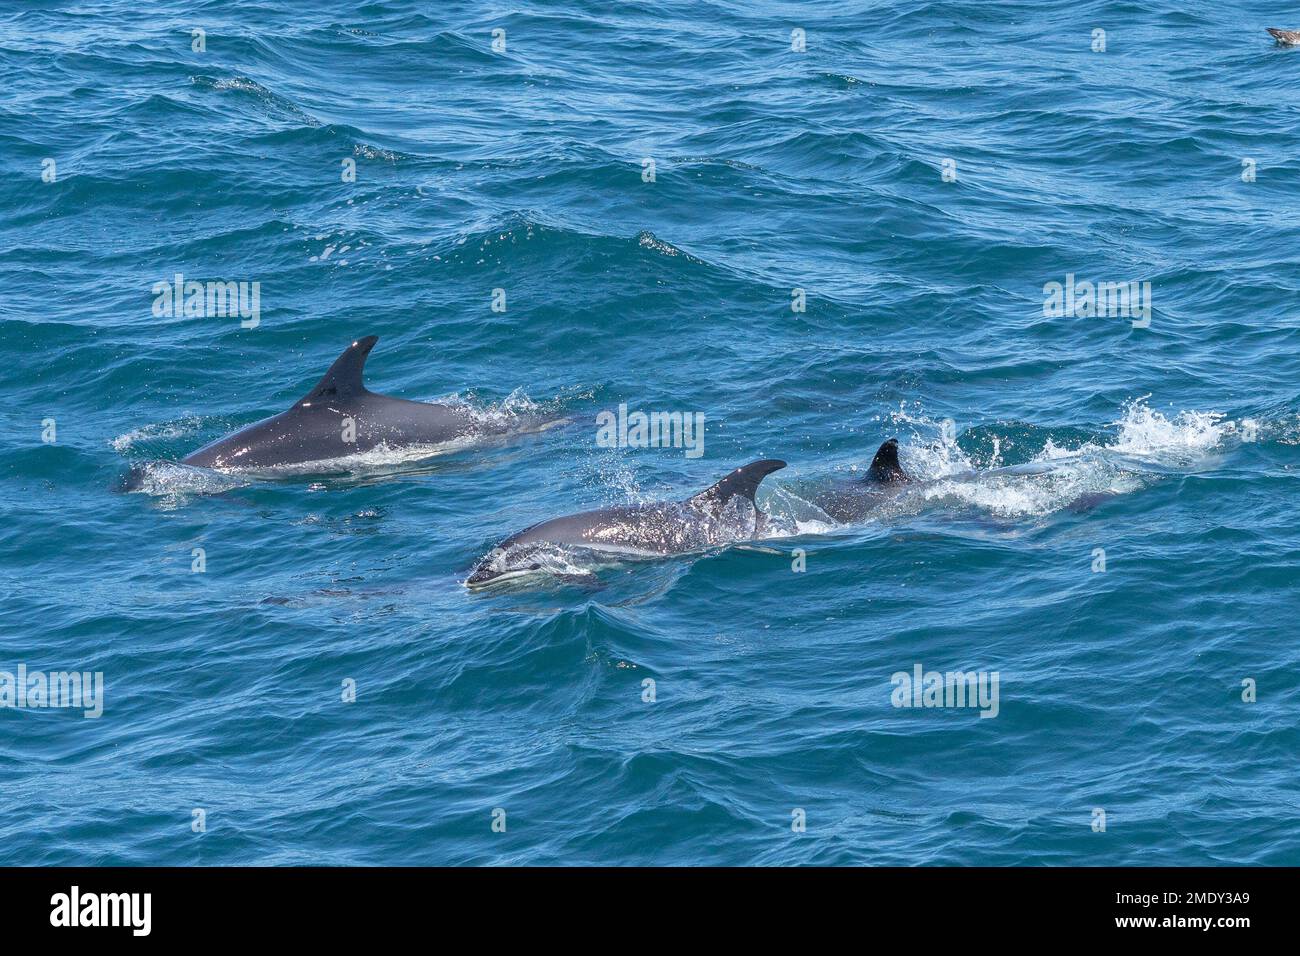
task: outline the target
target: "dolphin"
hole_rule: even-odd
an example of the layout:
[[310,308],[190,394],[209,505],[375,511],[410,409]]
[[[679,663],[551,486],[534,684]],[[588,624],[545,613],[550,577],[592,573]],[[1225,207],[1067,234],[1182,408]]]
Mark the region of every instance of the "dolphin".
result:
[[649,557],[662,557],[692,553],[761,536],[767,527],[768,516],[758,508],[753,496],[764,477],[786,466],[786,461],[765,458],[738,468],[709,488],[685,500],[603,508],[543,521],[505,539],[483,558],[464,583],[471,590],[544,569],[539,559],[548,548],[574,547],[590,551]]
[[[465,406],[417,402],[374,393],[366,388],[363,379],[364,363],[379,337],[372,335],[354,341],[341,353],[317,384],[288,410],[205,445],[182,459],[182,464],[221,471],[272,469],[333,460],[372,450],[382,445],[391,448],[442,445],[459,439],[492,437],[512,430],[507,422],[479,419]],[[123,491],[138,486],[144,470],[138,465],[126,479]]]
[[1300,45],[1300,31],[1283,30],[1278,28],[1266,28],[1266,30],[1279,44],[1291,46]]
[[813,503],[836,522],[850,522],[860,519],[900,491],[912,480],[901,467],[898,455],[898,440],[891,437],[879,447],[865,476],[856,480],[841,480],[814,496]]
[[[1027,478],[1052,474],[1057,468],[1052,462],[1035,462],[983,470],[969,470],[946,475],[937,480],[922,480],[905,472],[899,461],[899,446],[896,438],[890,438],[879,447],[864,477],[854,480],[840,480],[813,495],[812,502],[834,521],[845,524],[859,521],[899,495],[934,486],[938,482],[976,482],[990,479]],[[1116,496],[1116,491],[1084,491],[1065,506],[1075,511],[1088,511]]]

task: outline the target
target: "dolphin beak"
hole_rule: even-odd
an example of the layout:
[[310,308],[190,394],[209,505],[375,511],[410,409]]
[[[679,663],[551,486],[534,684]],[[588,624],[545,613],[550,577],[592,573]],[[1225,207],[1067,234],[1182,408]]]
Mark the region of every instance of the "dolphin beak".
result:
[[486,561],[478,566],[464,582],[465,586],[471,589],[486,586],[496,579],[500,575],[496,571],[489,566]]
[[532,563],[521,566],[513,566],[504,560],[504,554],[499,548],[482,560],[463,583],[469,589],[480,589],[532,573],[542,569],[542,564]]

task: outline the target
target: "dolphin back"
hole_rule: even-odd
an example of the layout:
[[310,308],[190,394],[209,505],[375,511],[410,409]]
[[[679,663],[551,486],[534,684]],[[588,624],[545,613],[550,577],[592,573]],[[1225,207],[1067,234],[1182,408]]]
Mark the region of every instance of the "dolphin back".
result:
[[739,495],[754,504],[754,497],[758,487],[766,476],[785,467],[787,463],[783,460],[771,459],[765,459],[752,462],[735,470],[706,490],[688,499],[687,503],[708,514],[716,516],[724,510],[730,500]]

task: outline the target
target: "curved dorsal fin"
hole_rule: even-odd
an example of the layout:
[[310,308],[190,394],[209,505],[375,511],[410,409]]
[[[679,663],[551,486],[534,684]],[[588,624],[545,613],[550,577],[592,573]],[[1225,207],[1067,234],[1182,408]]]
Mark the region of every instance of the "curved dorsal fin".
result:
[[720,513],[732,497],[740,495],[754,503],[754,495],[763,478],[769,474],[786,466],[785,460],[765,459],[750,463],[735,470],[711,487],[689,499],[688,503],[708,513],[716,515]]
[[306,407],[317,401],[334,400],[343,400],[366,392],[363,380],[363,371],[366,358],[378,340],[378,336],[370,335],[354,341],[342,352],[322,378],[294,407]]
[[883,443],[878,450],[867,473],[866,479],[881,482],[908,481],[908,477],[901,467],[898,455],[898,443],[896,438],[891,438]]

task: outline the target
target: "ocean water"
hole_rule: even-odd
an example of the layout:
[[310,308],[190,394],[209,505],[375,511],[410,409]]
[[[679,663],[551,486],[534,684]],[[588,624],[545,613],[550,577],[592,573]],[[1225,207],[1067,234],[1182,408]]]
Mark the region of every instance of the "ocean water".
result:
[[[1190,2],[595,3],[44,2],[0,10],[1,670],[103,672],[102,717],[71,709],[0,707],[0,864],[1298,864],[1300,380],[1300,51],[1275,46],[1264,26],[1300,28],[1293,5]],[[380,451],[317,474],[215,475],[169,465],[206,442],[291,405],[353,338],[380,335],[366,371],[370,388],[410,399],[463,401],[485,418],[542,415],[564,423],[536,434],[432,456]],[[473,593],[462,582],[495,541],[536,521],[598,505],[683,498],[761,456],[787,460],[757,496],[774,521],[767,539],[698,555],[597,566],[594,581],[547,577]],[[862,475],[879,443],[896,435],[913,485],[874,515],[840,525],[812,504],[820,488]],[[705,415],[704,449],[599,447],[595,418],[619,406]],[[896,675],[917,668],[999,675],[996,717],[969,707],[895,707]],[[158,312],[156,286],[175,277],[260,283],[257,320]],[[1045,285],[1149,281],[1151,316],[1047,314]],[[132,465],[148,477],[133,494],[114,490]]]

